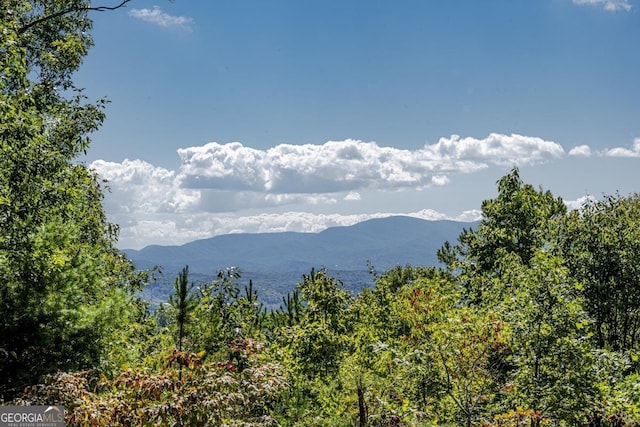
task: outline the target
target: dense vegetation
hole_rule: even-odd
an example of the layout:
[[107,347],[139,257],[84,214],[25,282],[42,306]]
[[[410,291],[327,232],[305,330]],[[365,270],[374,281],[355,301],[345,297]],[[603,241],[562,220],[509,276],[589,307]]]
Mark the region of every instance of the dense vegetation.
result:
[[354,296],[325,271],[311,271],[285,299],[279,310],[264,310],[251,282],[242,287],[237,270],[220,271],[212,283],[190,283],[187,266],[176,280],[173,297],[153,314],[136,296],[144,277],[114,248],[118,229],[106,221],[101,202],[103,188],[95,175],[73,159],[89,146],[88,134],[100,127],[103,101],[91,105],[70,80],[92,42],[84,2],[73,0],[3,0],[0,6],[0,305],[0,401],[6,404],[64,404],[68,424],[102,426],[128,425],[345,426],[473,425],[496,426],[627,426],[640,424],[640,197],[615,195],[568,213],[562,200],[522,182],[516,168],[499,180],[497,196],[482,203],[483,219],[478,227],[461,233],[458,242],[444,244],[438,255],[443,267],[397,266],[374,278],[375,285]]

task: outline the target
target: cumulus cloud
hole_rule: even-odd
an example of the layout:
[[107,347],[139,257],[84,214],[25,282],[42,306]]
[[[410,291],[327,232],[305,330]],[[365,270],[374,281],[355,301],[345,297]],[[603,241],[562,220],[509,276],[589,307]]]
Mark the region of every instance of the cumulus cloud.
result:
[[434,175],[431,179],[432,184],[438,186],[442,186],[448,184],[450,181],[448,177],[447,176],[439,175]]
[[[126,159],[120,163],[97,160],[89,166],[96,171],[101,178],[107,180],[110,191],[105,200],[105,207],[109,212],[117,214],[124,213],[148,214],[161,213],[181,213],[192,209],[199,204],[201,195],[198,191],[182,188],[179,179],[174,172],[151,164],[141,160],[130,160]],[[110,197],[111,194],[118,197]]]
[[592,5],[600,7],[607,11],[613,12],[620,11],[630,11],[632,7],[628,0],[572,0],[574,4],[583,5]]
[[581,146],[577,146],[570,150],[568,154],[571,156],[574,156],[589,157],[592,155],[592,151],[590,147],[587,145],[579,145]]
[[129,11],[129,15],[137,19],[157,25],[164,28],[176,28],[185,31],[192,31],[191,23],[193,22],[191,18],[183,16],[174,16],[162,11],[159,6],[155,6],[151,9],[146,8],[140,9],[133,9]]
[[604,150],[601,154],[608,157],[629,157],[633,158],[640,157],[640,138],[636,138],[631,149],[628,148],[618,147],[606,150]]
[[640,157],[640,138],[636,138],[630,148],[624,147],[617,147],[594,151],[587,145],[580,145],[571,149],[568,153],[571,156],[589,157],[595,155],[602,157],[618,157],[635,158]]
[[547,141],[540,138],[524,136],[515,134],[509,135],[498,134],[494,133],[483,139],[476,139],[471,137],[461,138],[455,134],[450,138],[441,138],[435,145],[424,147],[431,159],[436,160],[442,165],[449,165],[455,171],[463,172],[477,170],[491,164],[506,166],[515,165],[526,166],[545,162],[553,159],[562,157],[564,153],[562,146],[552,141]]
[[121,164],[99,160],[89,165],[108,181],[115,197],[107,197],[105,203],[107,210],[115,214],[148,214],[198,212],[208,213],[233,212],[251,208],[265,208],[289,205],[333,205],[342,201],[359,201],[363,191],[419,190],[432,186],[445,186],[450,182],[449,175],[459,173],[469,173],[495,165],[530,165],[561,157],[565,151],[557,143],[527,136],[492,134],[483,139],[453,137],[440,139],[437,143],[415,150],[381,147],[374,142],[350,140],[301,145],[282,144],[264,151],[244,146],[239,143],[219,144],[214,142],[201,146],[178,149],[182,163],[179,170],[171,171],[140,160],[124,160]]
[[[531,165],[562,157],[565,151],[557,143],[527,136],[492,134],[483,139],[463,138],[455,135],[415,150],[382,147],[373,142],[350,140],[301,145],[281,144],[266,150],[246,147],[239,143],[219,144],[214,142],[201,146],[178,149],[181,165],[178,170],[173,171],[139,160],[127,160],[117,163],[98,160],[89,165],[103,178],[108,180],[111,191],[105,198],[105,207],[111,221],[121,225],[121,247],[139,247],[149,243],[173,244],[231,232],[315,231],[337,225],[347,225],[366,219],[391,214],[325,215],[300,213],[246,216],[251,210],[288,206],[303,210],[342,204],[369,204],[370,200],[363,200],[365,194],[406,190],[418,191],[428,187],[449,185],[451,174],[470,173],[496,165]],[[411,214],[426,219],[446,219],[445,215],[430,211]],[[477,213],[468,211],[463,220],[473,220]]]
[[379,146],[374,142],[365,142],[356,140],[332,141],[319,145],[308,144],[302,145],[282,144],[264,151],[244,146],[238,142],[223,144],[212,142],[203,146],[184,148],[177,150],[182,162],[181,172],[184,185],[190,188],[208,188],[224,190],[266,192],[275,194],[348,192],[363,189],[378,189],[421,188],[433,185],[445,185],[448,181],[447,173],[469,173],[494,165],[530,165],[561,157],[565,152],[559,144],[537,138],[518,135],[491,134],[486,139],[464,138],[454,135],[417,150],[409,150]]

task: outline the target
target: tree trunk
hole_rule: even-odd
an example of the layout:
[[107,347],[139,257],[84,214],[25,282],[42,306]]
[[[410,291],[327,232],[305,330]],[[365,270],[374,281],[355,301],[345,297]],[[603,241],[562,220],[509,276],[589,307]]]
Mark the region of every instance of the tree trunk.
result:
[[359,427],[366,427],[368,420],[367,408],[366,403],[364,398],[364,394],[365,390],[364,387],[359,385],[357,389],[358,400],[359,418]]

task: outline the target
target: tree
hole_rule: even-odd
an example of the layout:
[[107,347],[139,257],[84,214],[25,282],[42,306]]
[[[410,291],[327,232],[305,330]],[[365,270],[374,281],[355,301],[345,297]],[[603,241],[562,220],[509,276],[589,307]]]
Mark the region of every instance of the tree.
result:
[[442,271],[438,275],[435,270],[429,277],[420,277],[400,289],[391,305],[393,312],[399,314],[408,327],[407,336],[399,342],[398,348],[402,356],[398,369],[406,379],[404,393],[424,417],[434,424],[479,425],[489,414],[497,390],[501,385],[501,378],[497,369],[501,362],[501,350],[504,345],[502,321],[499,314],[488,308],[465,306],[463,289],[455,277]]
[[532,185],[523,183],[517,168],[513,168],[509,173],[498,180],[498,197],[482,201],[483,218],[476,230],[466,229],[459,237],[459,245],[453,246],[447,243],[438,253],[439,259],[453,269],[461,269],[467,274],[500,273],[497,262],[504,254],[515,254],[527,266],[536,251],[548,244],[554,221],[566,214],[566,207],[561,199],[554,197],[550,191],[536,190]]
[[282,297],[282,303],[280,307],[270,312],[270,321],[273,327],[279,327],[292,326],[300,322],[304,308],[300,300],[300,293],[297,287],[293,291]]
[[490,405],[494,403],[496,390],[500,384],[496,369],[500,364],[500,350],[504,345],[501,321],[496,314],[491,313],[487,314],[467,307],[450,307],[446,313],[446,318],[430,326],[432,337],[430,349],[431,358],[434,362],[437,381],[443,385],[444,402],[451,401],[454,405],[444,406],[447,413],[454,416],[456,421],[469,427],[478,424],[489,412]]
[[586,203],[580,210],[572,212],[563,223],[562,252],[572,275],[582,283],[586,309],[594,320],[595,339],[598,347],[614,350],[638,350],[640,346],[640,221],[640,196],[634,195],[629,197],[611,196],[605,197],[603,201]]
[[[183,341],[185,334],[185,329],[189,320],[189,316],[198,303],[196,295],[192,293],[193,283],[189,284],[188,277],[188,266],[185,266],[180,272],[174,283],[174,294],[169,297],[169,305],[172,307],[175,314],[175,321],[177,325],[177,349],[181,354],[183,350]],[[182,364],[180,364],[179,375],[179,380],[182,381]]]
[[175,315],[175,320],[178,328],[177,335],[177,346],[179,351],[183,351],[183,339],[185,335],[185,329],[189,319],[189,315],[194,309],[198,302],[196,295],[192,293],[193,283],[189,284],[188,277],[188,266],[185,266],[180,272],[174,283],[174,294],[169,297],[169,305],[174,309]]
[[508,333],[506,340],[508,348],[508,368],[502,401],[512,409],[520,407],[533,411],[534,416],[532,425],[539,426],[544,420],[561,421],[571,425],[584,425],[587,421],[588,414],[597,397],[596,382],[593,369],[594,357],[589,341],[589,319],[582,305],[583,301],[579,292],[580,284],[571,277],[561,258],[553,255],[549,250],[538,249],[525,267],[515,255],[508,255],[501,262],[507,272],[495,286],[507,288],[486,296],[484,304],[500,313]]
[[79,2],[77,1],[67,6],[61,6],[59,9],[47,12],[45,9],[41,15],[35,14],[29,18],[32,18],[25,22],[18,28],[17,33],[22,34],[32,29],[33,27],[45,24],[47,21],[73,13],[95,11],[112,11],[123,7],[132,0],[122,0],[120,3],[113,6],[92,6],[86,2]]
[[275,338],[269,349],[269,353],[288,367],[289,392],[285,397],[285,422],[297,425],[344,425],[347,407],[340,397],[341,393],[340,370],[345,356],[353,351],[349,337],[355,325],[355,319],[352,312],[353,297],[346,290],[341,289],[342,283],[329,275],[326,271],[312,269],[309,275],[303,274],[301,282],[297,285],[300,295],[300,303],[304,308],[294,310],[300,318],[290,326],[286,322],[274,332]]
[[294,330],[296,353],[305,372],[311,375],[335,373],[339,366],[340,354],[346,349],[345,334],[352,328],[349,319],[349,309],[352,299],[348,291],[341,289],[342,283],[331,277],[324,270],[318,271],[312,269],[309,275],[303,275],[303,280],[299,285],[303,301],[306,302],[305,319]]
[[566,267],[561,248],[568,233],[562,225],[567,217],[565,204],[548,191],[537,190],[520,179],[518,170],[514,169],[498,181],[498,197],[482,202],[483,219],[476,230],[465,230],[459,238],[459,244],[455,246],[445,244],[439,253],[439,258],[447,264],[465,290],[462,300],[479,310],[496,315],[505,325],[505,348],[498,355],[503,358],[495,373],[505,384],[504,393],[496,399],[512,411],[520,407],[532,411],[528,416],[536,426],[545,418],[570,423],[581,423],[586,421],[586,409],[595,401],[597,395],[591,368],[593,353],[589,340],[591,325],[580,290],[582,285]]
[[191,341],[192,347],[204,350],[210,355],[221,353],[225,360],[235,361],[237,367],[241,370],[244,363],[236,348],[245,339],[263,339],[263,323],[267,316],[255,290],[251,280],[244,287],[244,293],[241,292],[239,281],[241,273],[237,268],[233,267],[218,271],[216,279],[212,282],[198,285],[198,303],[193,314],[195,319]]
[[[102,365],[110,346],[109,339],[123,323],[130,322],[139,312],[133,303],[136,278],[133,267],[115,247],[118,229],[107,221],[102,206],[102,187],[96,175],[73,160],[89,147],[89,134],[98,129],[104,118],[105,99],[91,104],[71,80],[92,43],[90,33],[91,23],[82,7],[87,3],[71,0],[7,0],[0,3],[0,231],[0,301],[3,315],[0,321],[0,396],[10,396],[45,373],[57,370]],[[123,311],[123,304],[131,308]]]

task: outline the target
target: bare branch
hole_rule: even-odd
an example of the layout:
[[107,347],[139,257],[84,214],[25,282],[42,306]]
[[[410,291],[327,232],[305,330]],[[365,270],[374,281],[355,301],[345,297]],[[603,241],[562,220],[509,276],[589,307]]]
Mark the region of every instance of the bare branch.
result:
[[48,20],[56,18],[73,12],[86,11],[111,11],[119,9],[126,6],[131,0],[122,0],[118,5],[112,6],[99,6],[91,7],[93,6],[81,7],[71,7],[57,12],[49,15],[44,16],[33,21],[29,23],[18,29],[18,34],[22,34],[31,28],[39,24]]

